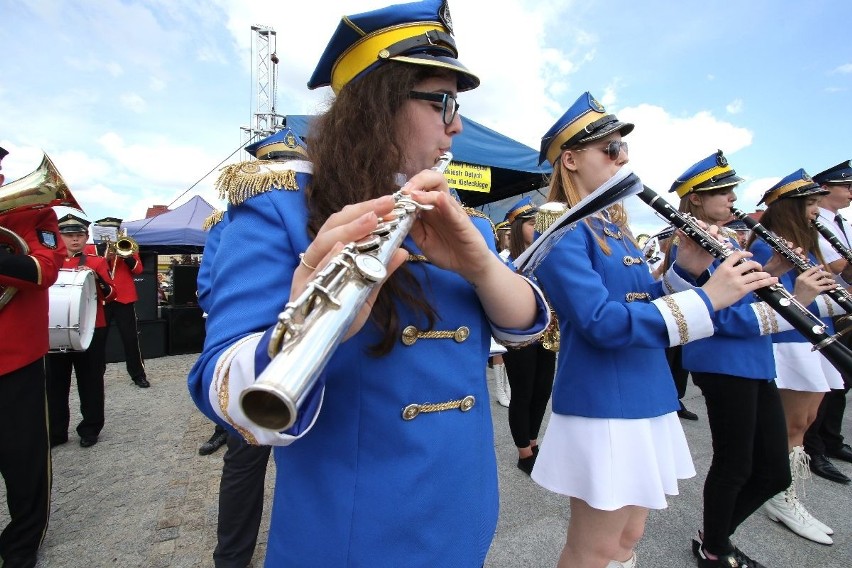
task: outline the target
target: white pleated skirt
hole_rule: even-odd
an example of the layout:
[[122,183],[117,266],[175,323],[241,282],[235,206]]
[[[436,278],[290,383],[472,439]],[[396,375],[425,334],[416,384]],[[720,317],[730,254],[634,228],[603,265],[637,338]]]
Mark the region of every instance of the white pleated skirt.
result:
[[795,342],[773,343],[777,377],[776,382],[778,388],[806,392],[826,392],[832,389],[843,389],[843,381],[840,374],[822,354],[812,350],[811,343]]
[[536,483],[553,492],[581,499],[595,509],[611,511],[629,505],[634,505],[652,509],[663,509],[667,507],[666,495],[678,495],[678,480],[693,477],[696,473],[684,433],[676,413],[672,412],[663,416],[645,419],[609,419],[569,416],[553,413],[550,418],[531,477]]

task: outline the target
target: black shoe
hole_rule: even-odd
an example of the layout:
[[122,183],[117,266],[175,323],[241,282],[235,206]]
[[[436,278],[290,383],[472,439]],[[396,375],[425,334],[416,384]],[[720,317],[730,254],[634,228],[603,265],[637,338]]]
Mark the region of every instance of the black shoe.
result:
[[529,476],[531,473],[535,463],[536,457],[537,456],[533,455],[525,458],[519,458],[517,464],[518,468]]
[[846,484],[850,482],[850,478],[838,470],[825,455],[819,454],[810,455],[810,469],[815,474],[826,479],[839,483]]
[[678,416],[683,419],[694,421],[698,421],[698,415],[690,411],[684,406],[682,402],[680,402],[680,410],[677,411]]
[[765,566],[756,561],[752,559],[744,553],[738,548],[734,546],[734,557],[741,567],[746,568],[766,568]]
[[226,431],[221,432],[217,431],[211,437],[208,441],[201,445],[198,451],[199,455],[208,455],[213,453],[216,451],[226,443],[228,435]]
[[148,382],[147,378],[143,376],[143,377],[137,379],[133,379],[133,382],[140,388],[148,388],[150,387],[150,383]]
[[704,547],[699,547],[697,557],[697,566],[700,568],[750,568],[752,567],[740,563],[736,558],[734,554],[721,555],[714,559],[706,558]]
[[848,444],[842,444],[839,449],[832,451],[827,452],[829,457],[852,463],[852,447]]
[[81,437],[80,442],[80,446],[85,448],[90,447],[94,445],[98,442],[98,438],[94,436],[84,436],[86,437]]

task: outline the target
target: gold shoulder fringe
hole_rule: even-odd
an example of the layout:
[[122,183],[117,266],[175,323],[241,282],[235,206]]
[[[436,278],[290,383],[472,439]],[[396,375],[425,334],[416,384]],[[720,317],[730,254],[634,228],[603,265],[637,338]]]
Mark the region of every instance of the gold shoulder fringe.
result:
[[204,221],[202,225],[202,230],[208,231],[209,230],[218,223],[222,221],[224,216],[224,211],[216,210],[207,217]]
[[476,209],[469,207],[463,207],[464,211],[471,217],[476,217],[483,218],[488,220],[491,227],[492,231],[496,239],[496,231],[495,226],[493,222],[488,215]]
[[228,165],[222,169],[215,186],[219,193],[220,199],[225,199],[231,204],[237,205],[256,195],[267,192],[273,189],[296,191],[300,190],[296,180],[296,172],[291,169],[275,169],[277,162],[257,160]]

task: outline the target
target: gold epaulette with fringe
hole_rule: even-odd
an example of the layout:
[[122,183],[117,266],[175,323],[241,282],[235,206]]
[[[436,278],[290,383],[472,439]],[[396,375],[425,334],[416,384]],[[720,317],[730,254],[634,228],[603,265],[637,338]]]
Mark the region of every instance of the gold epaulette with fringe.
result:
[[224,214],[225,212],[220,210],[216,210],[208,216],[204,221],[202,225],[202,230],[207,231],[211,229],[215,225],[223,220]]
[[255,160],[229,165],[222,169],[215,186],[219,193],[219,198],[227,201],[231,204],[237,205],[256,195],[270,191],[274,189],[292,191],[299,191],[299,187],[296,179],[296,172],[279,162],[259,160]]
[[488,220],[492,230],[492,233],[496,236],[496,230],[493,222],[488,215],[476,209],[469,207],[463,207],[464,211],[471,217],[476,217],[483,218]]

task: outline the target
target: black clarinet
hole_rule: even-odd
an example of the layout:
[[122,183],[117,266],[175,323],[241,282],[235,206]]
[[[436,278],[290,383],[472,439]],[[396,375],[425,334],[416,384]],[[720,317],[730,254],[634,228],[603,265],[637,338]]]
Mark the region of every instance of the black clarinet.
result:
[[[787,261],[791,263],[796,270],[801,273],[815,266],[811,261],[798,254],[776,235],[742,211],[732,207],[731,211],[734,216],[741,220],[759,237]],[[824,293],[833,299],[848,314],[852,313],[852,297],[846,289],[838,285],[834,288]]]
[[[814,350],[818,350],[843,374],[852,371],[852,351],[837,340],[837,336],[828,334],[826,325],[799,302],[780,283],[755,290],[754,294],[764,301],[814,345]],[[668,222],[676,227],[715,258],[723,260],[732,254],[732,250],[704,229],[700,227],[695,219],[678,211],[647,186],[643,186],[643,190],[637,196],[651,207]]]
[[835,234],[821,223],[817,218],[812,221],[813,225],[818,231],[847,262],[852,263],[852,251],[841,243]]

